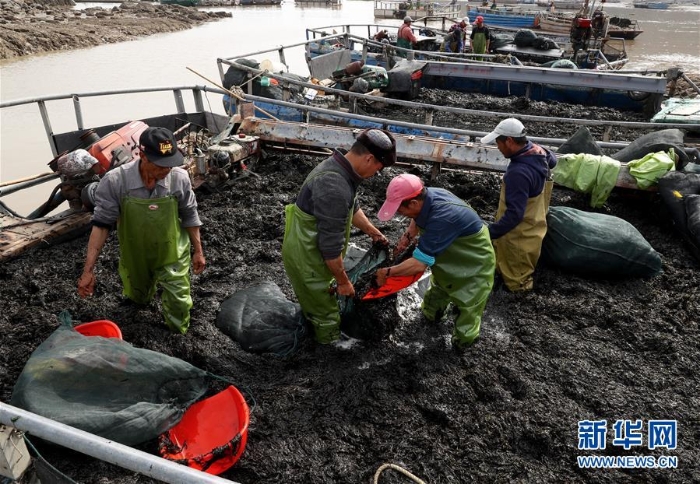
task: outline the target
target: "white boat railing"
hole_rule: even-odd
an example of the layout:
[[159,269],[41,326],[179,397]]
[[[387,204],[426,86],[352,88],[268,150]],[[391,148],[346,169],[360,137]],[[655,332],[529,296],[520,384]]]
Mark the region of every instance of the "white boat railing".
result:
[[58,156],[59,152],[53,137],[54,133],[47,106],[48,102],[72,99],[76,126],[76,130],[87,129],[84,122],[83,110],[80,99],[86,98],[116,95],[138,94],[173,91],[174,103],[177,113],[186,113],[183,91],[191,91],[193,97],[196,112],[204,112],[203,92],[211,92],[224,93],[220,90],[209,87],[197,85],[193,86],[177,86],[128,89],[52,95],[9,101],[0,102],[0,110],[16,106],[36,104],[41,116],[47,138],[54,156]]
[[[500,119],[514,115],[510,113],[477,110],[451,106],[429,105],[418,102],[370,95],[347,91],[317,84],[290,79],[283,74],[274,73],[235,63],[235,59],[242,58],[251,59],[257,54],[246,54],[240,57],[217,60],[223,78],[225,71],[224,66],[234,65],[238,69],[248,72],[248,83],[262,75],[275,79],[283,90],[289,91],[290,85],[324,92],[328,95],[348,97],[351,112],[347,113],[311,105],[294,103],[246,94],[241,95],[246,101],[271,103],[301,110],[306,113],[307,121],[311,112],[328,115],[340,116],[363,121],[371,121],[410,128],[430,129],[474,138],[484,136],[485,132],[435,126],[433,122],[435,112],[441,112],[468,115],[477,115],[487,118]],[[419,124],[357,114],[357,106],[360,101],[371,103],[378,102],[425,112],[424,124]],[[657,123],[599,120],[575,118],[565,118],[546,116],[518,114],[520,120],[529,122],[562,123],[580,126],[603,126],[636,129],[657,129],[661,126]],[[692,127],[700,130],[700,125],[678,124],[663,123],[663,129],[673,128],[684,129]],[[600,147],[611,148],[626,146],[628,142],[601,142]],[[554,146],[562,144],[565,140],[549,138],[538,138],[538,140]],[[263,51],[258,54],[269,54],[271,51]],[[252,92],[252,85],[247,91]]]

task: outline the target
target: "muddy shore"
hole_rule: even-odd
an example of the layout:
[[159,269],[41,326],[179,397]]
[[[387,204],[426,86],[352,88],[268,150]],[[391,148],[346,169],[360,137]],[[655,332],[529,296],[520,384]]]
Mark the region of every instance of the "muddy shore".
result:
[[[206,271],[193,279],[192,327],[186,336],[171,335],[163,323],[156,303],[146,308],[122,304],[116,235],[112,233],[99,261],[95,296],[84,300],[77,296],[75,283],[82,269],[87,237],[36,251],[0,266],[1,400],[7,402],[21,370],[34,349],[56,329],[60,310],[69,310],[76,321],[110,319],[120,324],[126,342],[176,357],[235,383],[254,405],[247,448],[238,464],[222,476],[240,483],[367,483],[383,463],[399,464],[429,483],[506,482],[688,483],[700,481],[699,360],[700,267],[674,231],[663,203],[653,195],[615,191],[600,212],[615,215],[632,223],[661,255],[664,273],[650,279],[591,279],[539,264],[534,291],[528,294],[493,293],[485,311],[481,341],[461,356],[450,350],[451,319],[430,327],[420,321],[417,298],[409,291],[384,304],[398,304],[403,315],[392,334],[378,341],[357,341],[351,347],[317,345],[309,340],[290,358],[248,353],[214,325],[219,306],[229,295],[262,279],[276,282],[290,300],[294,298],[280,259],[285,204],[292,202],[305,176],[323,158],[270,153],[252,169],[260,175],[238,179],[227,189],[199,196],[203,244],[208,264]],[[40,453],[65,474],[82,483],[144,484],[156,481],[64,449],[38,442]],[[613,421],[623,419],[666,419],[678,420],[678,449],[672,450],[635,447],[627,450],[611,445]],[[469,202],[486,221],[492,220],[498,201],[499,175],[445,172],[432,185],[447,188]],[[677,456],[678,469],[588,470],[577,468],[577,455]],[[400,220],[382,224],[375,219],[388,181],[402,170],[391,169],[362,185],[359,199],[367,214],[394,241],[405,226]],[[595,452],[577,450],[577,421],[608,420],[608,448]],[[551,203],[590,211],[588,197],[557,187]],[[378,480],[383,484],[408,482],[391,469]],[[351,242],[367,249],[370,240],[355,233]],[[156,455],[156,441],[139,447]],[[428,180],[429,167],[418,167],[415,172]],[[570,135],[564,128],[549,134]]]
[[111,9],[89,8],[77,11],[70,8],[74,3],[70,0],[1,0],[2,10],[0,17],[0,59],[7,59],[63,50],[69,50],[125,41],[147,35],[184,30],[212,21],[231,16],[231,12],[205,12],[192,8],[148,2],[123,3],[119,6]]

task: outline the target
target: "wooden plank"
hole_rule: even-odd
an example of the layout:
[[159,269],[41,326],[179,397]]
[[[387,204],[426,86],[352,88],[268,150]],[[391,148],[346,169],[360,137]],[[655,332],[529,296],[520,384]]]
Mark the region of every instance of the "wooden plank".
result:
[[73,232],[83,229],[89,224],[92,214],[88,212],[65,212],[56,216],[35,221],[20,218],[7,214],[0,214],[0,262],[17,256],[32,248],[43,244],[49,245],[59,238],[69,235]]

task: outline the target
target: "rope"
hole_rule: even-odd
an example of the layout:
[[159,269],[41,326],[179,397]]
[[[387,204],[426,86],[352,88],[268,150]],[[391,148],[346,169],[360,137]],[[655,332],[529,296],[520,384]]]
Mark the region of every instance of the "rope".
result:
[[43,457],[36,448],[31,442],[26,435],[23,435],[25,442],[29,446],[30,450],[36,454],[36,458],[43,462],[47,466],[61,478],[65,480],[66,483],[73,484],[79,484],[63,473],[52,465],[45,459]]
[[373,483],[378,484],[379,477],[381,473],[386,469],[392,469],[399,472],[403,474],[414,482],[421,484],[426,484],[425,482],[413,474],[398,465],[387,463],[380,466],[375,473]]

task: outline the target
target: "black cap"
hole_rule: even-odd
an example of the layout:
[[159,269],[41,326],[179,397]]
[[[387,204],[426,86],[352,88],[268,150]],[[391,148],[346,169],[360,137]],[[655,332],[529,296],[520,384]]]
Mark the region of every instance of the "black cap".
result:
[[369,152],[376,157],[384,167],[392,166],[396,161],[396,141],[389,131],[374,128],[364,130],[358,137],[356,141],[366,147]]
[[161,167],[176,167],[181,166],[184,162],[184,158],[178,149],[176,140],[172,132],[166,128],[154,127],[149,127],[141,134],[139,142],[141,151],[145,154],[150,162]]

